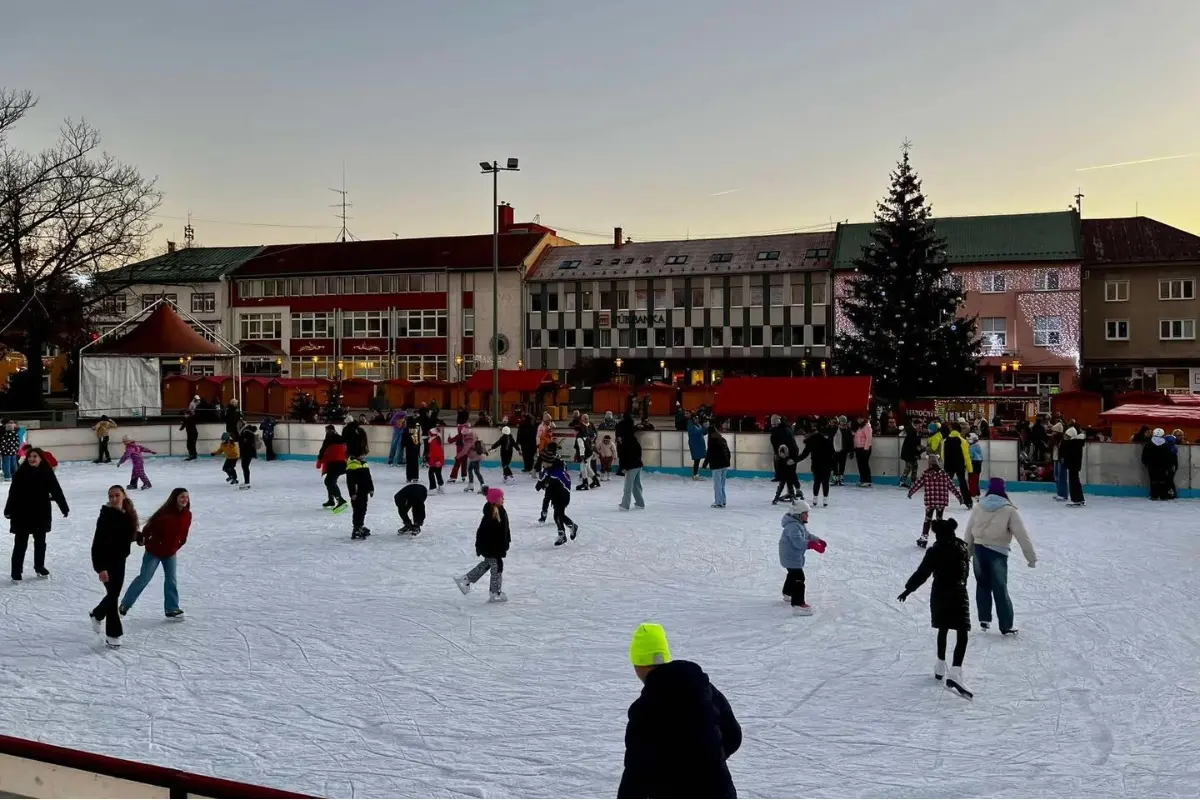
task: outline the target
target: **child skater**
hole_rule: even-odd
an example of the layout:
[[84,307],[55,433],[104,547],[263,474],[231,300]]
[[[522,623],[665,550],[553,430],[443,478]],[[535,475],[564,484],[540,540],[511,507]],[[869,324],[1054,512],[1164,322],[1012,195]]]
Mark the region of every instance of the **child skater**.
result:
[[132,471],[128,489],[138,489],[138,482],[141,481],[141,490],[153,488],[146,474],[144,466],[144,454],[156,455],[156,452],[139,444],[128,436],[124,436],[122,440],[124,447],[124,452],[118,463],[118,468],[124,464],[126,460],[131,461]]
[[257,450],[259,442],[256,427],[249,425],[245,425],[238,435],[238,445],[243,482],[242,489],[250,489],[250,467],[251,461],[257,458]]
[[324,476],[324,484],[327,490],[327,500],[322,507],[329,508],[335,513],[342,513],[348,505],[341,493],[338,484],[339,477],[346,472],[347,460],[347,446],[344,439],[336,430],[333,425],[327,425],[325,438],[317,455],[317,467]]
[[501,430],[501,437],[487,449],[489,454],[494,449],[500,449],[504,483],[509,483],[513,482],[513,473],[510,465],[512,461],[514,452],[520,452],[520,448],[512,434],[510,427],[506,425]]
[[102,415],[99,422],[93,427],[98,443],[98,452],[97,459],[92,463],[111,463],[111,456],[109,452],[109,444],[111,432],[119,427],[106,415]]
[[89,614],[95,631],[99,635],[103,623],[107,647],[120,648],[123,628],[118,608],[121,589],[124,582],[126,562],[131,550],[132,543],[138,534],[138,517],[132,502],[123,488],[118,485],[108,488],[108,503],[102,507],[96,525],[91,551],[92,566],[100,581],[105,587],[105,597]]
[[[902,603],[932,575],[933,580],[930,602],[932,628],[937,629],[937,657],[934,670],[935,680],[942,681],[945,677],[945,687],[970,700],[974,696],[965,686],[962,671],[970,627],[970,605],[967,590],[970,557],[967,544],[955,536],[957,524],[954,519],[940,519],[932,523],[936,542],[927,551],[920,565],[907,582],[905,589],[897,598]],[[945,658],[949,630],[956,630],[956,641],[952,663],[948,671]]]
[[485,446],[482,440],[474,433],[470,432],[473,440],[467,453],[467,470],[468,486],[464,488],[464,492],[475,492],[474,486],[476,478],[479,480],[480,492],[486,494],[487,487],[481,472],[481,463],[485,453]]
[[601,468],[601,476],[602,480],[606,481],[610,480],[612,469],[612,465],[616,455],[616,447],[611,434],[605,433],[597,446],[597,452],[599,456]]
[[22,444],[20,432],[16,423],[9,419],[5,419],[0,434],[0,460],[3,466],[3,476],[5,481],[11,480],[19,465],[19,456]]
[[949,501],[949,495],[952,494],[965,506],[965,501],[949,474],[942,468],[940,459],[935,455],[931,454],[928,459],[928,468],[913,484],[908,493],[909,499],[919,490],[924,488],[924,498],[925,512],[923,528],[916,545],[922,548],[926,547],[931,524],[934,519],[941,520]]
[[795,616],[812,616],[813,608],[805,602],[805,579],[804,570],[807,550],[812,549],[822,554],[826,548],[826,542],[810,533],[807,528],[810,509],[805,500],[797,500],[781,520],[782,530],[779,546],[780,564],[787,572],[782,591],[785,600],[789,600]]
[[352,539],[362,540],[368,537],[371,532],[369,528],[365,526],[365,517],[368,506],[369,498],[373,496],[375,489],[369,467],[363,455],[349,461],[346,466],[347,488],[350,497],[352,508]]
[[[439,494],[445,494],[444,481],[442,472],[444,465],[444,448],[441,440],[442,432],[441,428],[432,428],[429,433],[429,448],[427,462],[429,486],[429,491],[435,491]],[[408,463],[414,463],[414,459],[409,458]]]
[[570,539],[575,540],[579,527],[566,515],[565,510],[570,503],[571,479],[564,462],[557,457],[541,471],[537,488],[545,491],[545,501],[549,501],[553,506],[555,523],[558,533],[554,546],[560,546],[566,543],[567,539],[566,527],[570,527]]
[[580,465],[580,474],[581,482],[577,489],[582,492],[592,488],[597,488],[599,484],[596,474],[592,467],[594,455],[593,450],[593,440],[588,434],[587,429],[582,427],[578,430],[575,442],[575,453]]
[[798,457],[797,462],[803,461],[805,457],[810,457],[810,470],[813,476],[814,509],[819,503],[827,508],[830,480],[834,466],[834,452],[832,442],[819,427],[804,440],[804,449]]
[[409,534],[414,537],[420,534],[426,517],[425,504],[428,492],[422,484],[418,483],[404,486],[393,496],[398,512],[405,526],[398,530],[398,534]]
[[506,602],[507,597],[502,590],[503,560],[506,556],[511,542],[511,535],[508,516],[504,506],[504,492],[498,487],[493,487],[486,493],[487,501],[483,508],[482,518],[476,533],[476,552],[483,560],[464,576],[455,578],[455,583],[464,595],[468,593],[472,584],[481,579],[484,574],[491,570],[489,602]]
[[978,498],[980,494],[979,481],[980,483],[980,472],[983,462],[983,449],[979,442],[979,434],[972,432],[968,436],[969,447],[968,449],[971,461],[971,470],[968,476],[968,481],[971,498]]
[[[539,477],[545,472],[545,465],[549,465],[558,459],[556,442],[552,440],[539,452],[536,462]],[[538,524],[545,524],[551,502],[550,492],[544,492]],[[544,484],[540,481],[534,486],[538,490],[543,490]]]
[[238,485],[236,468],[240,455],[240,449],[238,444],[228,432],[223,432],[221,436],[221,442],[211,455],[224,455],[225,459],[222,466],[222,470],[226,475],[226,482],[232,485]]
[[[414,418],[409,418],[403,433],[404,462],[406,469],[406,483],[419,483],[419,469],[420,465],[422,428]],[[430,443],[435,432],[440,433],[439,428],[433,428],[429,431]],[[444,457],[440,457],[438,466],[439,476]],[[439,440],[438,445],[440,451],[441,445]],[[439,487],[441,482],[439,477]]]

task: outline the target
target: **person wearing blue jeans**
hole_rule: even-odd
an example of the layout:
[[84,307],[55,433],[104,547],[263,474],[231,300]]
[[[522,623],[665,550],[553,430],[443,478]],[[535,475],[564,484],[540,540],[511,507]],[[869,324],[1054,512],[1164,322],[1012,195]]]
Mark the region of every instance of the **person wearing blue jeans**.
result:
[[123,613],[134,605],[154,575],[161,563],[164,579],[164,612],[169,614],[179,608],[179,597],[176,576],[176,555],[161,559],[147,550],[143,556],[140,573],[128,587],[122,600],[120,606]]
[[159,565],[163,567],[164,581],[164,611],[167,618],[178,618],[184,614],[180,607],[176,575],[177,553],[187,542],[192,517],[190,507],[190,496],[186,488],[175,488],[167,500],[147,521],[138,537],[138,543],[144,545],[145,550],[139,575],[130,583],[118,607],[119,612],[123,617],[132,608],[154,575]]
[[726,504],[726,480],[727,468],[712,469],[714,492],[714,507],[724,508]]
[[394,411],[391,418],[392,438],[387,464],[406,465],[406,460],[404,441],[407,428],[404,423],[405,415],[403,411]]
[[1008,498],[1004,480],[993,476],[989,481],[986,496],[976,505],[967,524],[964,540],[973,552],[973,568],[975,573],[977,610],[981,628],[988,630],[992,619],[992,607],[994,601],[1000,632],[1006,635],[1015,634],[1013,606],[1007,589],[1008,561],[1012,540],[1016,539],[1031,569],[1036,565],[1036,556],[1031,539],[1016,508]]
[[976,546],[973,557],[973,567],[976,579],[976,601],[979,620],[984,627],[991,622],[993,599],[999,628],[1002,632],[1013,632],[1014,611],[1007,587],[1008,557],[1005,553],[983,546]]
[[642,467],[628,468],[624,475],[623,495],[619,506],[625,510],[629,510],[630,506],[631,494],[634,505],[638,508],[645,508],[642,487],[641,475]]

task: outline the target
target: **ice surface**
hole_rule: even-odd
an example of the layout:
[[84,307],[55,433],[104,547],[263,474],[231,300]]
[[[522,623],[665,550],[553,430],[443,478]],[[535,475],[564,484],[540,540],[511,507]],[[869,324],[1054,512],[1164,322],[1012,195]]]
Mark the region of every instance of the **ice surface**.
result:
[[729,764],[741,796],[1194,796],[1200,783],[1200,656],[1196,504],[1093,497],[1085,509],[1065,509],[1046,495],[1016,495],[1040,554],[1036,570],[1014,553],[1009,570],[1020,638],[973,632],[965,667],[974,702],[956,697],[933,682],[934,633],[929,627],[928,586],[902,606],[894,599],[922,555],[914,545],[923,508],[894,487],[835,489],[830,508],[814,510],[812,530],[829,541],[828,553],[808,555],[808,596],[817,616],[796,619],[781,601],[777,546],[781,509],[769,506],[772,483],[730,480],[728,509],[710,510],[711,483],[648,475],[646,511],[617,512],[618,483],[574,496],[569,512],[582,527],[579,540],[555,549],[552,525],[536,525],[540,499],[527,478],[507,489],[514,539],[504,575],[508,604],[487,604],[486,580],[464,598],[451,580],[474,564],[473,535],[482,500],[448,484],[446,496],[433,496],[423,536],[400,538],[392,499],[403,472],[376,465],[369,541],[350,541],[350,516],[321,511],[322,488],[312,462],[256,463],[254,490],[242,493],[223,484],[218,462],[148,461],[153,488],[134,497],[145,516],[178,484],[192,490],[196,523],[178,564],[184,623],[164,620],[160,575],[129,614],[124,649],[105,652],[85,617],[102,594],[88,557],[93,521],[109,484],[126,482],[128,469],[66,463],[58,469],[73,511],[49,536],[50,581],[34,580],[30,552],[23,584],[0,583],[0,731],[61,745],[326,796],[612,796],[620,778],[625,712],[641,687],[627,662],[628,638],[638,622],[652,618],[666,625],[676,657],[697,660],[727,695],[745,730],[745,743]]

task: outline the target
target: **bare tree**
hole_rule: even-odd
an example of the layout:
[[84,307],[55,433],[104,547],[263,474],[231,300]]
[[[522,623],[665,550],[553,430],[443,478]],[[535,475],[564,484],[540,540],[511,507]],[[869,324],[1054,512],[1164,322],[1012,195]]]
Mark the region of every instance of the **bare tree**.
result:
[[[18,346],[29,364],[21,389],[21,400],[41,405],[42,347],[58,333],[83,330],[89,305],[101,299],[95,275],[138,258],[155,227],[151,218],[162,199],[153,179],[145,179],[135,167],[122,163],[100,149],[101,135],[84,121],[65,121],[58,142],[40,153],[27,153],[11,147],[2,134],[37,104],[31,93],[0,89],[0,289],[20,311],[18,320],[3,319],[22,335]],[[66,310],[73,309],[79,316],[73,320]]]

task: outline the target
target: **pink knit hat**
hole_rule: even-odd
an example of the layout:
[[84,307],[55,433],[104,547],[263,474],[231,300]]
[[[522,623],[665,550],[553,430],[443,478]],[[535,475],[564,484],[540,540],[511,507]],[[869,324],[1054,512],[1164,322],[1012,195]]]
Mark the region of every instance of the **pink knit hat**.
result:
[[504,492],[498,487],[493,487],[488,489],[486,496],[487,502],[494,504],[498,503],[504,499]]

